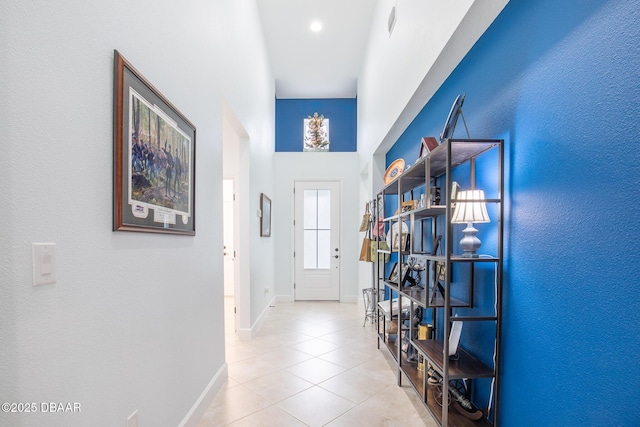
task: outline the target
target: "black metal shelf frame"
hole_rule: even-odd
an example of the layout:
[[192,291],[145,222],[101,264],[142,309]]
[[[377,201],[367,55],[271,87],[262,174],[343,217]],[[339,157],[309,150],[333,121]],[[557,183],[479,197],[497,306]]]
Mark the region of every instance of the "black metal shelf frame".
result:
[[[393,196],[397,198],[397,214],[382,219],[390,232],[393,223],[406,222],[410,223],[410,247],[408,251],[393,250],[402,270],[402,260],[411,255],[420,255],[427,260],[426,272],[433,263],[443,263],[447,272],[443,285],[444,295],[436,294],[437,298],[429,299],[433,293],[427,274],[427,285],[424,289],[408,288],[384,280],[384,263],[377,257],[374,268],[375,285],[378,290],[386,286],[390,295],[397,292],[398,306],[396,315],[398,326],[395,343],[388,343],[385,339],[385,331],[378,331],[378,347],[382,339],[398,364],[398,384],[401,385],[403,375],[409,378],[412,385],[436,420],[441,425],[498,426],[500,358],[503,264],[504,188],[504,140],[482,139],[448,139],[401,174],[397,179],[383,187],[378,194],[378,200]],[[455,168],[468,162],[470,189],[475,188],[475,158],[493,149],[498,149],[497,197],[485,198],[483,202],[497,205],[497,252],[493,257],[465,258],[453,253],[453,200],[448,200],[449,194],[445,191],[442,202],[433,205],[430,195],[438,180],[444,181],[444,189],[452,189],[452,172]],[[491,417],[485,417],[478,421],[463,419],[451,409],[447,410],[449,397],[448,393],[443,393],[441,406],[435,403],[426,380],[426,373],[418,371],[402,352],[402,332],[409,335],[411,345],[416,348],[421,358],[442,375],[442,384],[448,386],[450,380],[461,378],[492,378],[494,400]],[[491,368],[463,349],[459,348],[459,360],[453,361],[443,355],[449,355],[449,340],[418,340],[414,328],[402,328],[402,316],[398,316],[403,306],[403,299],[408,300],[411,314],[416,306],[432,311],[433,326],[441,332],[441,336],[449,337],[452,321],[477,322],[493,322],[495,326],[495,366]],[[483,283],[475,283],[474,265],[495,264],[496,291],[494,295],[496,306],[496,315],[477,315],[467,314],[453,318],[453,308],[467,308],[473,311],[474,294],[473,289]],[[452,297],[450,271],[457,264],[469,266],[468,301],[462,301]],[[442,255],[433,255],[424,248],[425,232],[432,235],[443,234],[442,246],[444,250]],[[402,213],[402,203],[407,196],[412,198],[414,190],[424,188],[425,205]],[[444,230],[438,230],[439,223],[444,222]],[[389,319],[393,319],[394,313],[387,313]],[[438,325],[438,317],[443,324]]]

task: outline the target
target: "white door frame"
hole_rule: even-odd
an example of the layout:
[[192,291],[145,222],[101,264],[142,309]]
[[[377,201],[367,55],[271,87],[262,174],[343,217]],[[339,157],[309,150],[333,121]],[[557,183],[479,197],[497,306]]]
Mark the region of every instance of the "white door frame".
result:
[[[339,204],[338,219],[340,230],[338,236],[338,244],[341,267],[339,268],[338,285],[338,300],[342,302],[343,296],[342,278],[343,274],[342,268],[343,234],[342,228],[343,224],[344,199],[343,188],[343,183],[341,178],[330,178],[324,177],[322,178],[309,178],[293,179],[291,183],[291,216],[292,220],[291,247],[296,251],[296,231],[293,221],[296,217],[295,208],[295,187],[296,183],[319,183],[326,182],[337,183],[339,190]],[[295,287],[296,275],[296,261],[292,252],[291,263],[291,275],[292,279],[291,286],[292,301],[296,301],[296,291]]]
[[237,170],[230,176],[225,176],[224,178],[234,179],[234,191],[236,198],[234,206],[234,235],[236,256],[234,263],[235,276],[234,289],[234,294],[236,310],[236,331],[240,340],[250,340],[250,334],[245,333],[251,330],[250,313],[250,242],[249,227],[240,227],[240,224],[249,224],[251,219],[249,212],[250,172],[249,136],[240,122],[227,103],[223,100],[223,137],[222,146],[223,162],[232,156],[234,161],[237,161]]
[[[237,308],[239,304],[239,280],[237,280],[239,271],[235,261],[236,255],[236,245],[238,241],[237,213],[236,202],[236,180],[233,178],[223,178],[223,219],[225,229],[223,232],[224,256],[224,293],[225,299],[232,296],[234,300],[234,331],[238,331]],[[231,181],[231,188],[229,189],[224,183]],[[230,222],[233,227],[231,230],[226,230]],[[231,207],[230,212],[227,212],[227,202]],[[226,233],[231,232],[230,236]]]

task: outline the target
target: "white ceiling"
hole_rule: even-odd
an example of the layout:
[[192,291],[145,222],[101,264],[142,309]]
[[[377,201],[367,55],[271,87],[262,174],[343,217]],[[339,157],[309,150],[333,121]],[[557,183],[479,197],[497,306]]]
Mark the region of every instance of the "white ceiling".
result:
[[[257,0],[270,61],[276,82],[276,98],[352,98],[357,96],[357,80],[363,61],[373,12],[377,0]],[[323,26],[322,31],[315,33],[310,30],[311,23],[317,19]]]

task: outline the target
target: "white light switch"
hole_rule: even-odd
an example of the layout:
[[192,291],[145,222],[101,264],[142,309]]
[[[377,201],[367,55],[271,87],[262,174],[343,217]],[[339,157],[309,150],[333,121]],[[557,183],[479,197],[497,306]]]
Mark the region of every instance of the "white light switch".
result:
[[43,285],[56,283],[56,266],[55,243],[32,243],[33,269],[33,285]]

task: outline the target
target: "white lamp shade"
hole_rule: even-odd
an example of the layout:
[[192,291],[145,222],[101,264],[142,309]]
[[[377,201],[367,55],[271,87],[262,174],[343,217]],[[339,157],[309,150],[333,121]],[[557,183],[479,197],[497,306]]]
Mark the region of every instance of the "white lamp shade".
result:
[[491,221],[487,212],[485,201],[477,201],[480,200],[484,200],[485,196],[483,190],[469,190],[467,191],[458,192],[455,202],[456,206],[453,214],[452,223],[487,223]]

